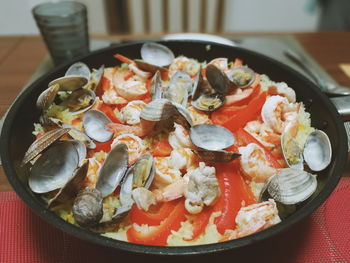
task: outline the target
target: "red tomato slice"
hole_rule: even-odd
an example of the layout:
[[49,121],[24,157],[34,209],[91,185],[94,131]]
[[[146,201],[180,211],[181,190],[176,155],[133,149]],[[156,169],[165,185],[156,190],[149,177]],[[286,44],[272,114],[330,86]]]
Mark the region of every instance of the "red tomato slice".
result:
[[142,209],[140,209],[134,204],[129,214],[130,216],[130,221],[139,225],[146,224],[150,226],[152,226],[159,225],[163,220],[169,216],[169,215],[174,209],[176,207],[177,201],[171,201],[169,202],[164,202],[150,207],[149,211],[147,211],[147,212]]
[[170,156],[171,153],[173,149],[169,143],[168,141],[158,141],[154,146],[154,150],[152,155],[155,157],[165,157]]
[[184,200],[180,199],[176,206],[173,210],[159,226],[157,226],[152,230],[146,233],[138,232],[133,226],[127,230],[126,234],[129,242],[147,245],[164,246],[166,245],[168,236],[170,235],[172,230],[177,231],[181,226],[181,222],[186,220],[185,214],[186,216],[186,210],[184,204]]
[[96,144],[96,148],[94,150],[93,148],[94,152],[96,152],[103,151],[107,153],[111,150],[111,143],[113,142],[113,138],[108,141],[104,142],[99,142],[95,141],[94,143]]
[[226,229],[236,229],[236,224],[235,219],[239,210],[242,206],[242,204],[249,205],[256,202],[255,198],[251,192],[249,187],[241,176],[239,172],[238,164],[235,160],[234,162],[219,165],[215,165],[217,177],[218,178],[221,194],[217,202],[212,209],[215,211],[221,211],[221,215],[215,218],[215,222],[217,229],[219,233],[224,234]]
[[121,123],[117,117],[115,115],[113,111],[113,107],[115,107],[110,105],[103,103],[99,106],[99,110],[100,110],[114,123]]
[[267,93],[263,92],[257,97],[251,100],[247,106],[241,110],[239,111],[233,116],[221,125],[233,132],[237,131],[239,128],[244,127],[246,123],[257,118],[261,111],[262,106],[263,106],[266,100]]

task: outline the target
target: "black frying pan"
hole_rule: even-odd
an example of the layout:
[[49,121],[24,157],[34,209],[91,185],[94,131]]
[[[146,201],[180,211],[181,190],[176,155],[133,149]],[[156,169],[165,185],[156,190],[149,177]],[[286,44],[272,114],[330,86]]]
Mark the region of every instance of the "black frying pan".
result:
[[[207,245],[186,247],[167,247],[145,246],[110,239],[80,228],[68,223],[61,219],[52,212],[46,209],[40,198],[31,192],[27,184],[28,172],[28,166],[20,167],[20,163],[25,152],[34,139],[31,134],[34,122],[38,122],[40,112],[35,105],[36,100],[39,95],[47,86],[50,81],[64,75],[66,70],[75,60],[60,66],[36,81],[21,94],[10,110],[4,123],[0,142],[3,167],[10,183],[16,192],[31,209],[45,220],[60,229],[77,237],[102,245],[128,251],[151,254],[168,255],[202,254],[238,248],[252,244],[282,232],[311,213],[325,201],[337,184],[341,176],[347,160],[347,139],[343,123],[338,113],[327,97],[311,82],[302,75],[285,65],[265,56],[245,49],[217,44],[195,41],[165,41],[159,42],[167,46],[177,55],[183,55],[195,58],[201,61],[209,61],[218,57],[226,57],[230,60],[239,57],[254,70],[259,73],[267,74],[273,81],[284,81],[296,91],[298,101],[304,102],[307,111],[311,113],[312,126],[326,132],[330,138],[333,150],[332,164],[324,171],[319,173],[318,180],[318,188],[314,196],[308,200],[292,215],[277,225],[261,232],[242,238],[226,242]],[[112,55],[119,53],[131,58],[139,58],[142,43],[132,43],[99,50],[79,59],[91,68],[98,68],[103,64],[107,66],[112,66],[118,63]]]

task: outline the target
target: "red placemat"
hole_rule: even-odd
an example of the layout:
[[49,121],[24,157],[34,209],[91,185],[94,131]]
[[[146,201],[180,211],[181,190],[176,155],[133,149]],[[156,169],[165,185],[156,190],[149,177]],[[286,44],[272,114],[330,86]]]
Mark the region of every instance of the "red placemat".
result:
[[159,257],[134,254],[100,246],[80,240],[65,233],[48,224],[36,215],[12,192],[0,193],[0,263],[19,262],[23,263],[48,262],[99,262],[108,263],[123,260],[134,262],[138,260],[154,262],[177,262],[188,259],[205,262],[223,260],[233,262],[318,262],[350,262],[350,178],[342,178],[337,188],[323,205],[309,217],[291,228],[287,231],[279,235],[251,246],[242,249],[202,256],[188,257]]

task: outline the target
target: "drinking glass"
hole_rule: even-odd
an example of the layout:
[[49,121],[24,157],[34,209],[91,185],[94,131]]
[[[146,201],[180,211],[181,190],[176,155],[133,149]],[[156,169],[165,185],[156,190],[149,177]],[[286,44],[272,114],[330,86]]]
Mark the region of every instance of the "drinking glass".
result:
[[33,15],[52,58],[55,65],[57,65],[71,59],[89,53],[89,42],[87,20],[87,11],[85,5],[72,1],[63,1],[61,2],[49,2],[37,5],[32,10]]

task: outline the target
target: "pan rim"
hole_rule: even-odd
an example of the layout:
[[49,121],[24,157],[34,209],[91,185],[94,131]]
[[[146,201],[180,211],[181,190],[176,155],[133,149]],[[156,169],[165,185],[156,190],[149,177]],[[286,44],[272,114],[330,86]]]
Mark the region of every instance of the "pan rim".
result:
[[[30,85],[16,100],[12,106],[4,122],[0,140],[0,150],[3,169],[11,185],[19,196],[33,211],[50,224],[63,231],[84,240],[97,244],[130,252],[152,255],[189,255],[204,254],[240,248],[279,234],[297,223],[311,213],[324,202],[334,189],[339,181],[347,161],[347,144],[343,143],[339,143],[335,163],[334,170],[339,172],[332,176],[327,185],[316,197],[295,213],[277,225],[260,232],[241,238],[225,242],[203,245],[176,247],[165,247],[141,245],[117,240],[102,236],[73,225],[65,221],[52,212],[46,209],[43,204],[34,199],[16,176],[16,172],[10,161],[10,155],[9,140],[11,128],[15,120],[15,116],[23,102],[34,89],[37,89],[38,85],[51,75],[60,71],[72,63],[91,56],[97,56],[102,53],[118,48],[139,45],[146,41],[141,41],[112,46],[92,52],[89,54],[73,60],[59,66],[45,74]],[[235,47],[209,42],[194,40],[165,40],[167,41],[155,41],[162,44],[172,43],[194,43],[228,47],[242,52],[249,53],[275,64],[292,75],[296,75],[304,81],[317,95],[330,112],[335,124],[335,128],[340,138],[346,138],[346,134],[345,129],[339,115],[334,106],[325,95],[321,93],[313,83],[298,72],[284,64],[276,60],[256,52],[239,47]]]

